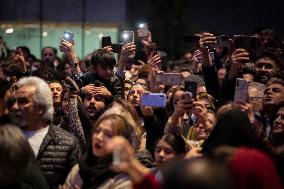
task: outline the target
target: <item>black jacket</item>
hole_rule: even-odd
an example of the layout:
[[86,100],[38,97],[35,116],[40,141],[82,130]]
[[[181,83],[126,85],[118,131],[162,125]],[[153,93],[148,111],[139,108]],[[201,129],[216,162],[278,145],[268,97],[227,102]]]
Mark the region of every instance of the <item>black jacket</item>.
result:
[[38,154],[36,158],[39,162],[43,173],[48,183],[51,188],[58,188],[58,185],[64,183],[67,176],[72,167],[78,162],[79,156],[79,144],[76,138],[72,135],[64,130],[53,125],[52,124],[49,128],[48,132],[43,141],[40,147]]

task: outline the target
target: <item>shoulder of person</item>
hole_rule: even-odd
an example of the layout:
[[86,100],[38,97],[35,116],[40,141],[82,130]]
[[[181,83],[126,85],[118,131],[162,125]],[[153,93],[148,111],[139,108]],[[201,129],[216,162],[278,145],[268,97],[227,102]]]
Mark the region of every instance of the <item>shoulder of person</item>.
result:
[[79,173],[80,167],[79,169],[79,164],[75,164],[72,168],[67,177],[65,181],[64,186],[67,188],[69,188],[73,186],[78,185],[80,187],[84,186],[83,185],[83,181]]
[[102,184],[98,189],[105,189],[109,188],[116,189],[132,189],[133,183],[132,185],[131,179],[128,175],[123,173],[120,173],[107,180],[103,183]]
[[70,133],[63,129],[59,127],[53,126],[55,125],[50,125],[49,131],[48,131],[51,136],[56,140],[60,141],[61,140],[67,140],[71,142],[72,140],[72,142],[76,142],[77,140],[75,136],[74,136]]

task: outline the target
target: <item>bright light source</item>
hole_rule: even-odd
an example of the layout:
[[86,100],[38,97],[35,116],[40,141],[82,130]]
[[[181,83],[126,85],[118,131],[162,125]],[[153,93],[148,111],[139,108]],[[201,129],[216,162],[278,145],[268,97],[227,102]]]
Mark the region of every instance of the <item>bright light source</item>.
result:
[[128,33],[123,33],[123,39],[128,39],[129,36]]
[[146,25],[144,23],[140,23],[139,26],[139,28],[142,28]]
[[64,38],[69,39],[70,38],[70,34],[68,33],[64,33]]
[[98,35],[99,39],[103,39],[102,38],[104,35],[105,34],[101,33]]
[[5,30],[5,34],[6,33],[8,34],[13,33],[14,29],[13,31],[13,28],[9,28]]
[[44,37],[48,36],[48,32],[43,32],[42,35]]

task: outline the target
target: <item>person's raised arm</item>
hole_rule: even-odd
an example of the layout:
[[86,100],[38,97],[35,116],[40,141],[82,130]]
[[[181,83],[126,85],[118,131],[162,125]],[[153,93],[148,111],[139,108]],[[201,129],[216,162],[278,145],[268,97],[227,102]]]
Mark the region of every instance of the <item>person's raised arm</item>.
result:
[[80,70],[78,59],[76,55],[76,50],[73,44],[66,40],[62,39],[60,43],[59,50],[60,48],[60,51],[64,53],[67,57],[72,66],[72,70],[73,74],[76,74],[81,73],[81,68]]
[[200,49],[202,53],[203,59],[203,66],[206,67],[210,67],[213,63],[210,57],[210,51],[209,53],[210,48],[214,47],[217,43],[217,39],[216,38],[213,34],[204,32],[206,33],[204,33],[202,34],[200,39],[199,41]]

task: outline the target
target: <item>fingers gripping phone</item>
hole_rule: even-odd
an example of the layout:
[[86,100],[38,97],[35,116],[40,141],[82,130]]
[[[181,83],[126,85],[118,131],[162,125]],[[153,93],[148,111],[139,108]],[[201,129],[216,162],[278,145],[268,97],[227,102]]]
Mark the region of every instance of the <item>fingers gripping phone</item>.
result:
[[141,104],[142,106],[159,107],[166,107],[166,94],[160,93],[150,93],[148,94],[144,94],[141,98]]
[[161,83],[164,85],[168,86],[179,85],[181,84],[182,78],[182,74],[180,73],[158,73],[156,76],[156,82]]
[[149,53],[153,53],[154,55],[158,54],[157,50],[156,45],[155,43],[150,43],[152,44],[149,44],[148,48],[147,46]]
[[237,103],[246,103],[248,99],[248,82],[245,80],[241,78],[237,78],[236,83],[235,89],[234,102]]
[[144,37],[148,36],[148,27],[147,23],[140,23],[138,26],[141,33],[141,36]]
[[69,31],[65,31],[63,36],[63,40],[64,39],[73,44],[74,46],[74,33]]
[[122,36],[123,43],[130,43],[134,42],[134,32],[132,31],[123,31]]

